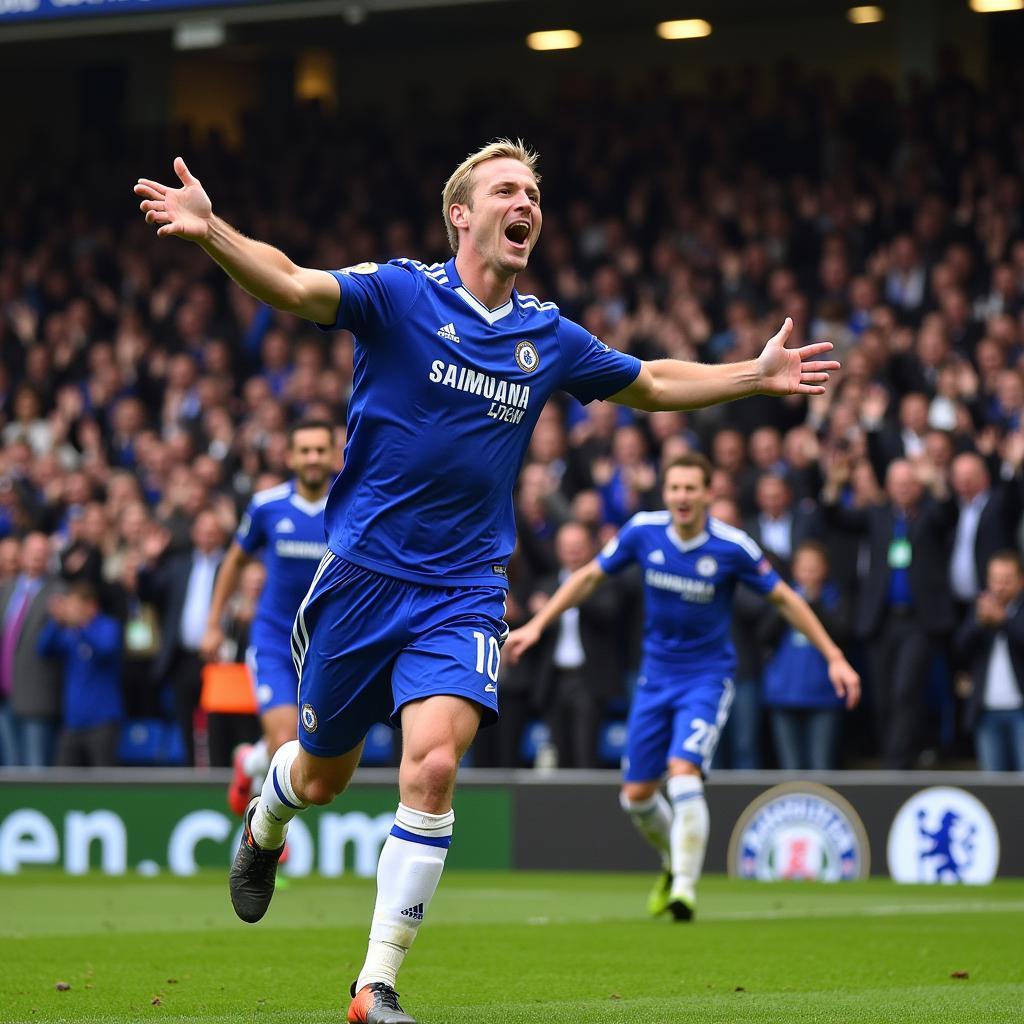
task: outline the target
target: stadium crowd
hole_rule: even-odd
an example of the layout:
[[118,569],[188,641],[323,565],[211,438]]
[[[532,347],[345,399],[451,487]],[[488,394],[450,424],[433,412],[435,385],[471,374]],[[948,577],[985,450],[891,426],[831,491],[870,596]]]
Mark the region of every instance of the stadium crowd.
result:
[[[636,512],[660,507],[659,467],[692,448],[713,459],[713,515],[746,529],[810,601],[865,676],[865,708],[846,718],[820,685],[824,667],[753,593],[736,593],[737,697],[717,761],[727,767],[969,764],[1024,770],[1024,581],[1020,561],[1024,481],[1024,90],[981,91],[948,66],[936,82],[902,89],[872,77],[841,96],[833,83],[784,66],[770,82],[753,71],[717,74],[700,95],[675,95],[657,76],[621,95],[595,80],[565,84],[554,116],[533,110],[407,121],[398,134],[382,119],[299,106],[284,123],[253,115],[237,148],[218,139],[83,140],[84,156],[12,166],[0,218],[0,753],[4,764],[107,764],[126,754],[126,722],[163,718],[180,726],[185,761],[226,765],[238,724],[201,723],[199,648],[216,569],[251,494],[285,480],[286,426],[301,416],[330,419],[342,434],[353,369],[353,341],[259,306],[189,244],[157,240],[141,221],[130,188],[139,174],[160,174],[181,150],[229,221],[311,266],[335,267],[407,255],[429,262],[449,257],[436,201],[442,182],[462,154],[494,134],[520,133],[542,153],[545,231],[519,291],[552,300],[609,345],[642,356],[728,361],[752,358],[786,315],[794,318],[794,342],[831,338],[844,365],[825,397],[754,399],[693,413],[637,414],[608,403],[552,402],[540,418],[515,498],[519,536],[507,620],[516,627]],[[639,660],[639,579],[621,579],[563,618],[544,646],[502,676],[502,723],[480,735],[472,755],[478,765],[609,766]],[[231,609],[225,660],[241,660],[261,574],[254,565]],[[96,634],[91,646],[67,642],[83,628]]]

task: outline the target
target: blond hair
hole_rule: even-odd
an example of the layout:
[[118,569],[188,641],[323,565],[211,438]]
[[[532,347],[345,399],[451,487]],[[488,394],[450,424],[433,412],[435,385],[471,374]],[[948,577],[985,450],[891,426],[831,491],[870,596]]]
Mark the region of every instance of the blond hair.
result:
[[450,218],[450,209],[453,204],[470,205],[473,171],[478,164],[497,158],[507,158],[517,160],[528,167],[539,184],[540,178],[536,171],[539,155],[520,139],[513,141],[503,137],[495,140],[468,156],[455,170],[445,184],[442,195],[442,215],[449,243],[453,253],[457,254],[459,244],[457,231]]

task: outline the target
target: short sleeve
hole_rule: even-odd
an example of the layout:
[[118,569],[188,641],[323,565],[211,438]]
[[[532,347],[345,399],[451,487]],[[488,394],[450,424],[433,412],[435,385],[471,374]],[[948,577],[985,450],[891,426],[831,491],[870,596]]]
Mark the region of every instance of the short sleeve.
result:
[[254,554],[266,544],[264,517],[260,513],[260,509],[254,503],[250,503],[241,519],[234,538],[241,548],[249,555]]
[[618,573],[637,560],[636,546],[637,534],[631,523],[627,523],[617,536],[608,541],[598,556],[598,562],[603,572],[609,575]]
[[346,329],[358,336],[368,337],[388,329],[404,317],[413,304],[423,284],[423,277],[413,266],[402,263],[390,263],[382,265],[372,262],[366,262],[330,273],[337,279],[340,289],[340,299],[335,323],[318,325],[323,331]]
[[574,322],[561,318],[559,323],[558,337],[564,361],[564,370],[559,386],[584,404],[597,399],[604,399],[624,389],[635,380],[640,371],[641,363],[636,357],[610,348]]
[[737,578],[759,593],[768,594],[780,582],[780,578],[760,548],[752,538],[746,537],[744,542],[737,547]]

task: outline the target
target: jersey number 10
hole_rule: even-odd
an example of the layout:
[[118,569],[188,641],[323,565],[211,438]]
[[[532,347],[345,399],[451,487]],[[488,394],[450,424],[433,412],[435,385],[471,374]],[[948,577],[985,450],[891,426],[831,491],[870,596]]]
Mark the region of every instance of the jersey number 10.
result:
[[481,674],[485,672],[492,682],[497,682],[500,659],[500,651],[498,641],[493,635],[488,637],[482,631],[473,631],[472,635],[476,641],[476,671]]

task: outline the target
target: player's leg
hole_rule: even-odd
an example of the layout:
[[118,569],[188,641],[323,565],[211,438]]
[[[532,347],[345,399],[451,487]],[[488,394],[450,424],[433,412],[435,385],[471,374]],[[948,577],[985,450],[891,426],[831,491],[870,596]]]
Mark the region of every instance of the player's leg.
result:
[[378,869],[378,889],[366,959],[355,985],[357,993],[376,981],[394,988],[396,974],[422,923],[441,876],[455,821],[452,800],[458,764],[476,733],[483,709],[470,701],[456,696],[438,695],[404,705],[402,709],[403,752],[399,776],[400,801],[394,825],[382,848]]
[[243,815],[253,796],[258,796],[269,769],[271,759],[279,746],[297,737],[297,717],[296,694],[298,681],[287,638],[282,638],[279,651],[267,644],[260,648],[251,645],[246,652],[246,660],[260,712],[262,736],[256,743],[241,744],[234,752],[232,777],[228,791],[228,805],[237,815]]
[[656,688],[646,672],[642,672],[630,709],[627,725],[627,746],[623,763],[624,779],[620,794],[620,806],[627,813],[638,832],[656,851],[661,861],[661,871],[648,896],[648,912],[655,916],[667,909],[672,878],[670,835],[672,820],[672,809],[660,789],[660,780],[664,772],[672,728],[671,707],[662,691]]
[[246,813],[243,838],[230,875],[232,901],[239,918],[251,922],[261,919],[269,905],[289,820],[311,804],[325,805],[346,787],[358,764],[364,736],[372,724],[383,719],[392,710],[391,695],[386,684],[395,649],[396,622],[402,617],[397,605],[401,597],[398,581],[362,570],[328,552],[296,617],[292,647],[299,676],[300,740],[290,739],[275,751],[260,796],[252,800]]
[[452,798],[458,765],[483,720],[494,721],[497,713],[497,684],[501,643],[508,630],[501,618],[505,596],[497,588],[410,588],[408,609],[411,640],[395,661],[392,678],[395,707],[403,729],[403,751],[400,772],[400,803],[393,828],[382,849],[378,872],[378,890],[366,960],[355,985],[348,1020],[369,1024],[413,1021],[398,1008],[394,978],[423,920],[441,875],[454,825]]
[[727,720],[733,694],[732,680],[707,679],[693,681],[680,689],[676,704],[675,721],[668,761],[668,794],[673,810],[671,834],[671,858],[673,878],[668,909],[677,920],[691,920],[696,908],[696,890],[705,858],[710,822],[703,781],[713,757],[718,738]]

